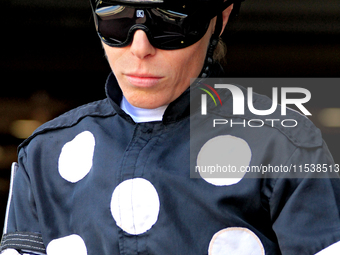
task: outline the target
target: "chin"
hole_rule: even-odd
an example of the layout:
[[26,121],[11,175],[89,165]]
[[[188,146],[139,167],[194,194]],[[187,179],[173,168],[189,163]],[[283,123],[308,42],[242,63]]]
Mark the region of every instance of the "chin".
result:
[[132,97],[126,96],[127,101],[132,105],[139,108],[149,109],[153,109],[169,104],[166,100],[160,100],[156,98],[156,100],[154,96],[147,96],[142,98],[140,97],[130,96]]

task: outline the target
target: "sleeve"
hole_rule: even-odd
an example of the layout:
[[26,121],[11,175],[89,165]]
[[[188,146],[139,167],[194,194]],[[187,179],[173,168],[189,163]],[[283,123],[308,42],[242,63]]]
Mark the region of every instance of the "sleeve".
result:
[[[338,171],[338,167],[334,163],[331,155],[324,143],[323,147],[313,149],[297,148],[287,164],[294,165],[299,169],[303,170],[305,177],[293,178],[277,178],[270,200],[271,215],[273,224],[273,230],[275,231],[281,251],[283,255],[302,254],[332,255],[336,254],[340,254],[340,181]],[[328,170],[326,173],[326,165]]]
[[[10,188],[5,220],[3,234],[1,242],[1,254],[46,254],[46,252],[41,233],[34,198],[30,184],[30,178],[24,167],[24,163],[26,158],[24,152],[19,153],[19,163],[13,163],[12,168]],[[16,251],[20,253],[15,253]]]

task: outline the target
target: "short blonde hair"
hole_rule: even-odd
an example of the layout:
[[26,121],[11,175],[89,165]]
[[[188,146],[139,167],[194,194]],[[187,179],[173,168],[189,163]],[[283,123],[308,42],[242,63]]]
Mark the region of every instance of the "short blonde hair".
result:
[[225,62],[225,58],[227,51],[227,47],[226,45],[220,37],[213,56],[214,60],[221,63]]

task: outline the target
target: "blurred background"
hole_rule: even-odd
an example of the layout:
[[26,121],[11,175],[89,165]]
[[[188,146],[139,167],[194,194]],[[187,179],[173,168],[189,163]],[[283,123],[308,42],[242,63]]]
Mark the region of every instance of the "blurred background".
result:
[[[0,21],[2,25],[2,40],[0,64],[1,76],[0,111],[0,227],[4,217],[9,185],[10,167],[12,162],[17,160],[16,150],[18,145],[41,124],[74,107],[105,97],[104,88],[105,81],[110,70],[94,28],[89,0],[2,0]],[[340,104],[339,97],[340,87],[335,78],[339,77],[340,67],[340,0],[247,0],[242,5],[240,15],[230,23],[223,37],[228,47],[227,61],[225,69],[229,77],[289,77],[332,78],[333,86],[326,86],[321,82],[300,85],[312,91],[312,99],[306,108],[314,114],[311,118],[322,131],[325,139],[335,159],[336,163],[340,163]],[[271,95],[271,91],[256,85],[254,91]]]

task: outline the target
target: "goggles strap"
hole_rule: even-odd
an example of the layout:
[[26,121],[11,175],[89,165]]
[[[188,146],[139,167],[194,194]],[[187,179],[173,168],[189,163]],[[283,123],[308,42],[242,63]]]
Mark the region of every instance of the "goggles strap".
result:
[[215,26],[215,30],[211,38],[210,37],[210,42],[208,47],[205,62],[203,68],[199,77],[204,78],[208,77],[210,72],[210,66],[214,63],[213,56],[215,50],[219,40],[219,36],[222,30],[223,22],[222,13],[217,14],[217,18]]

